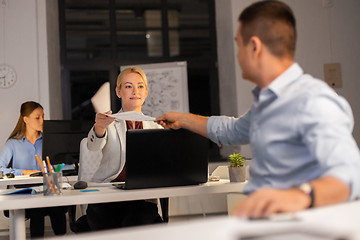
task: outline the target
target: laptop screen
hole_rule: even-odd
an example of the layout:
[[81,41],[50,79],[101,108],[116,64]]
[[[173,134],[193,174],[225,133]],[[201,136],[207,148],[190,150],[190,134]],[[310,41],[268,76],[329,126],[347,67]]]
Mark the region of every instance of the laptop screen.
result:
[[207,182],[208,174],[208,156],[209,140],[201,136],[187,130],[182,129],[178,130],[166,129],[143,129],[141,130],[128,130],[126,136],[126,178],[125,189],[132,189],[173,186],[193,185]]

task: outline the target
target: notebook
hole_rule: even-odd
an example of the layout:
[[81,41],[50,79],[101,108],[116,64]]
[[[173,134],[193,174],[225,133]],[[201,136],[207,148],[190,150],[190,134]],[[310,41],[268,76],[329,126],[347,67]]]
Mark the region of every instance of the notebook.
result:
[[116,187],[126,189],[136,189],[177,186],[194,185],[206,182],[208,177],[208,156],[209,140],[201,136],[187,130],[182,129],[178,130],[166,129],[143,129],[139,130],[128,130],[126,134],[126,182],[123,184],[115,184]]

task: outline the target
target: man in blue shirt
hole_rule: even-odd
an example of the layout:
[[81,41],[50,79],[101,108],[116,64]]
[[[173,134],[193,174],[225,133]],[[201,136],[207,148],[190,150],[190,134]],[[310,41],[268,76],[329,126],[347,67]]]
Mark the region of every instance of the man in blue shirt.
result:
[[250,143],[253,155],[250,165],[250,179],[243,191],[249,196],[237,206],[235,214],[254,218],[265,217],[278,212],[292,212],[315,206],[321,206],[343,202],[357,198],[360,194],[360,156],[358,147],[352,136],[352,131],[354,123],[351,109],[346,100],[339,96],[323,82],[303,72],[300,66],[294,62],[296,35],[295,19],[291,9],[286,4],[276,1],[260,1],[252,4],[240,14],[238,30],[235,40],[238,47],[237,59],[242,70],[242,77],[258,85],[253,91],[254,102],[250,110],[239,118],[221,116],[208,118],[191,114],[171,112],[156,118],[165,128],[185,128],[207,137],[219,144],[245,144]]

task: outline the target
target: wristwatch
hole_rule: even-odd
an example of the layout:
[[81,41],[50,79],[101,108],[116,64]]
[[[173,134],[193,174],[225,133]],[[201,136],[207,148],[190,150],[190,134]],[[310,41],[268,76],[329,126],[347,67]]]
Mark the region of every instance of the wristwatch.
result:
[[311,183],[307,182],[308,183],[303,183],[299,186],[296,188],[298,189],[309,196],[310,198],[310,206],[309,204],[308,208],[312,208],[314,204],[314,191],[312,186]]

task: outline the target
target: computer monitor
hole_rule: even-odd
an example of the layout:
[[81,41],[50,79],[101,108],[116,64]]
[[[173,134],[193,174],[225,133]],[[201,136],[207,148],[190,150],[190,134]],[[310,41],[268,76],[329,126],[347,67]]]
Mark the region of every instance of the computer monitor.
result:
[[78,169],[80,142],[83,138],[87,137],[88,133],[94,124],[94,120],[44,120],[43,129],[43,141],[42,156],[44,160],[48,156],[52,165],[55,165],[63,163],[68,165],[72,165],[76,168],[74,169],[76,175],[78,171]]

